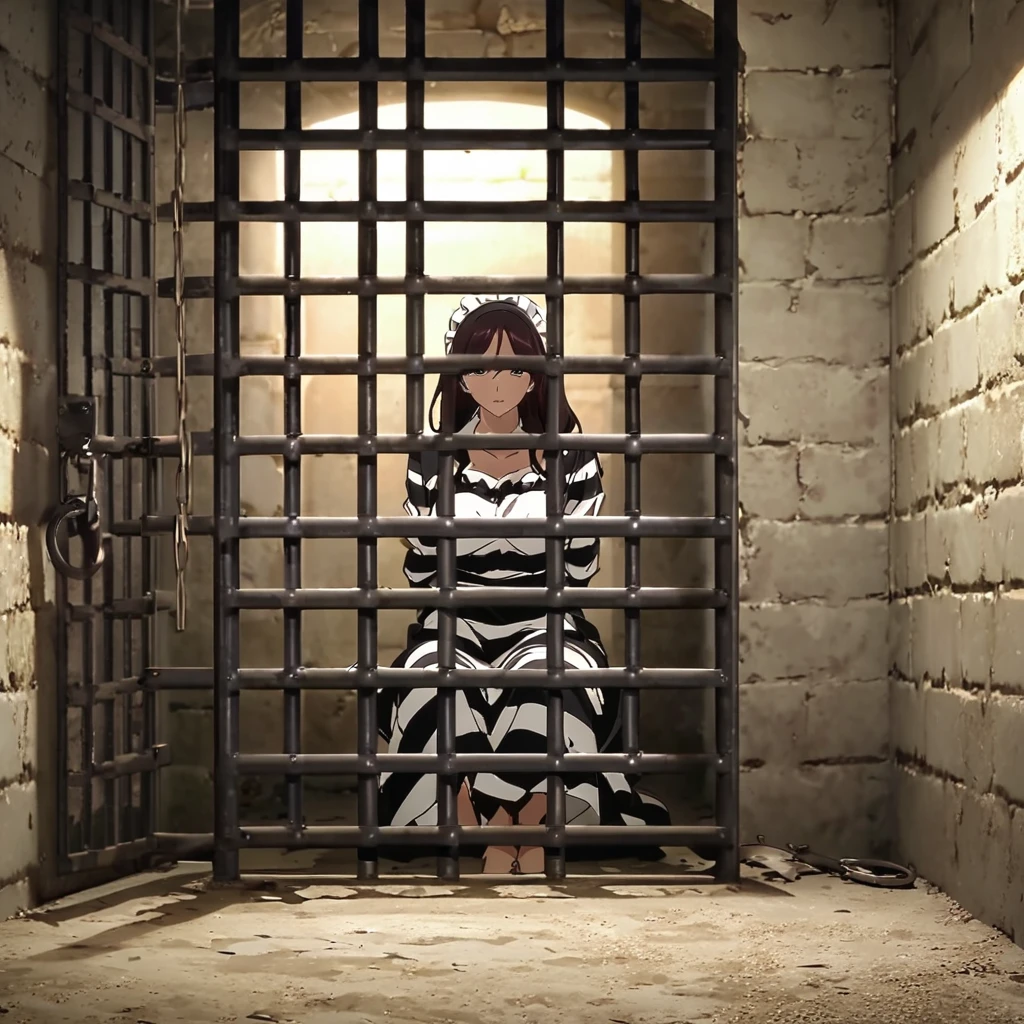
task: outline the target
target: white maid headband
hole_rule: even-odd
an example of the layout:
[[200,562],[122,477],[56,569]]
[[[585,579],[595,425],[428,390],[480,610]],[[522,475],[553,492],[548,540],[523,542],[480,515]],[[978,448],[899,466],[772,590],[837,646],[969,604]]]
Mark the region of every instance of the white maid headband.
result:
[[467,295],[462,298],[459,307],[451,315],[449,329],[445,335],[445,354],[450,354],[455,333],[467,315],[486,303],[497,302],[508,302],[517,305],[531,320],[539,333],[542,342],[546,342],[546,321],[544,313],[532,299],[522,295]]

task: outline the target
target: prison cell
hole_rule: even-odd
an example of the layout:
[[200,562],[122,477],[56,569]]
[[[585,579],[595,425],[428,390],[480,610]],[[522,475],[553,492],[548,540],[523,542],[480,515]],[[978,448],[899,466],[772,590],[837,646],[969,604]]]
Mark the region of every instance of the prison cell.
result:
[[[380,849],[411,844],[435,849],[439,878],[458,878],[460,848],[481,844],[543,845],[548,878],[565,878],[567,849],[613,844],[694,846],[712,852],[718,880],[738,877],[736,369],[736,147],[738,51],[735,0],[715,0],[712,58],[653,58],[642,55],[643,3],[622,3],[623,57],[567,57],[563,0],[546,0],[544,57],[428,57],[425,5],[406,2],[404,56],[380,56],[378,3],[359,2],[356,56],[306,57],[303,2],[287,0],[283,57],[240,55],[240,0],[216,0],[213,74],[215,189],[213,203],[184,203],[177,174],[170,218],[178,246],[185,222],[213,225],[213,277],[185,276],[179,250],[172,276],[157,280],[154,144],[158,93],[152,3],[80,0],[63,15],[59,93],[67,121],[61,152],[61,439],[65,465],[82,469],[79,492],[62,482],[62,523],[81,539],[82,572],[68,562],[54,526],[51,553],[59,563],[61,748],[60,856],[65,871],[163,856],[210,856],[217,880],[238,878],[240,849],[357,848],[359,878],[376,878]],[[458,448],[522,449],[524,434],[473,436],[424,433],[425,376],[482,367],[481,358],[427,355],[424,300],[473,293],[532,294],[546,309],[548,350],[543,358],[499,357],[485,365],[541,371],[553,382],[574,375],[616,375],[623,381],[625,419],[622,433],[544,433],[530,439],[548,464],[546,520],[506,520],[504,534],[546,539],[547,587],[455,587],[455,538],[493,535],[494,525],[454,518],[452,461]],[[576,772],[672,773],[696,764],[715,773],[715,823],[663,827],[566,825],[564,776]],[[213,832],[189,835],[158,830],[158,773],[174,756],[158,731],[157,695],[187,690],[212,693],[215,711]],[[440,276],[425,272],[425,227],[438,222],[542,223],[547,233],[544,276]],[[547,754],[455,754],[454,691],[471,686],[537,686],[548,691]],[[546,198],[514,204],[425,198],[426,152],[545,150]],[[537,606],[547,609],[547,670],[471,671],[454,667],[454,621],[459,608]],[[426,87],[436,82],[545,84],[546,128],[425,128]],[[457,777],[496,768],[548,772],[548,815],[543,826],[466,826],[456,823]],[[213,664],[185,667],[160,664],[153,632],[175,610],[181,626],[188,537],[213,538]],[[643,750],[639,733],[640,690],[714,691],[714,752],[664,755]],[[714,515],[644,515],[639,481],[642,458],[658,454],[702,454],[714,458]],[[654,354],[641,350],[641,299],[651,295],[709,295],[714,303],[713,354]],[[714,668],[642,666],[640,612],[713,609]],[[381,685],[439,690],[438,750],[422,755],[378,753],[375,697]],[[562,519],[563,453],[579,450],[622,456],[624,514],[582,523]],[[641,429],[641,383],[648,376],[712,378],[715,422],[707,434],[651,433]],[[565,754],[561,692],[569,685],[623,689],[623,754]],[[379,458],[435,451],[440,459],[438,516],[427,522],[379,515]],[[610,609],[623,615],[623,667],[567,671],[561,653],[564,608]],[[707,151],[714,157],[714,197],[709,200],[650,200],[641,196],[639,155],[652,150]],[[644,223],[712,225],[714,264],[709,274],[642,274],[640,231]],[[437,608],[441,630],[439,670],[379,668],[379,613]],[[358,690],[357,751],[310,754],[301,749],[301,696],[304,691]],[[714,543],[713,587],[654,587],[641,582],[640,549],[648,538],[701,538]],[[566,349],[565,298],[578,295],[622,297],[622,355],[575,355]],[[303,457],[338,453],[356,457],[356,516],[307,516],[301,507]],[[709,82],[715,97],[711,128],[641,128],[642,83]],[[381,771],[437,774],[438,826],[389,827],[378,824],[378,778]],[[354,296],[358,302],[356,354],[305,355],[301,303],[312,296]],[[395,590],[380,586],[378,541],[414,535],[438,539],[437,588]],[[351,435],[302,431],[302,383],[325,376],[355,379],[358,429]],[[611,222],[623,225],[622,274],[602,276],[566,274],[566,224]],[[349,277],[304,277],[301,226],[316,223],[357,225],[357,272]],[[311,609],[357,618],[355,669],[304,665],[301,624]],[[563,545],[573,536],[622,539],[622,585],[567,589]],[[622,153],[624,196],[607,202],[565,199],[565,154],[604,150]],[[358,776],[358,824],[312,825],[305,820],[303,778],[345,772]],[[317,150],[358,152],[358,199],[303,199],[302,154]],[[624,128],[571,129],[566,126],[566,85],[582,81],[622,84]],[[183,322],[176,320],[175,357],[156,353],[157,296],[180,316],[185,300],[213,299],[214,352],[188,354]],[[240,697],[258,689],[283,694],[282,752],[243,753],[239,741]],[[341,538],[356,543],[356,586],[329,588],[303,586],[302,542]],[[284,354],[243,354],[240,345],[240,299],[279,296],[284,304]],[[357,82],[358,128],[303,128],[303,85]],[[250,668],[242,664],[239,617],[246,609],[282,612],[285,652],[279,668]],[[241,431],[240,382],[256,375],[283,379],[283,432],[257,436]],[[252,516],[241,507],[242,461],[260,454],[283,461],[283,501],[279,516]],[[285,777],[285,825],[243,825],[239,793],[244,777],[268,773]],[[283,275],[242,274],[239,229],[248,222],[283,225]],[[281,587],[242,587],[240,542],[267,538],[283,542]],[[242,199],[240,153],[283,153],[283,198]],[[239,86],[255,82],[284,85],[284,127],[243,128]],[[379,354],[377,299],[401,295],[406,303],[405,355]],[[378,431],[379,380],[384,374],[405,376],[406,431]],[[393,278],[378,273],[378,224],[405,223],[405,274]],[[213,382],[213,430],[188,432],[182,409],[190,380]],[[189,471],[196,456],[214,460],[213,515],[196,515],[189,507]],[[378,198],[377,156],[391,150],[406,154],[406,199]],[[203,70],[196,63],[175,67],[172,98],[182,130],[188,105],[207,102],[187,81]],[[405,127],[379,127],[379,83],[405,86]],[[177,434],[157,433],[157,385],[174,381]],[[87,548],[88,526],[103,534],[102,562]],[[164,504],[166,470],[178,473],[172,510]],[[157,563],[173,551],[175,590]],[[93,503],[89,479],[101,481]]]

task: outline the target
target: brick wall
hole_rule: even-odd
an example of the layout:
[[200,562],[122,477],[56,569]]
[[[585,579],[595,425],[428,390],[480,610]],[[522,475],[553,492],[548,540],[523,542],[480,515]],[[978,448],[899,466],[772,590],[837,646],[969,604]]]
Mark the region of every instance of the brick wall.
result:
[[45,481],[53,476],[48,450],[55,423],[53,347],[53,148],[49,83],[52,70],[50,5],[44,0],[25,0],[0,7],[0,219],[0,836],[0,921],[34,900],[38,876],[40,819],[39,792],[50,783],[37,757],[38,679],[49,678],[41,654],[52,642],[52,585],[38,524],[49,496]]
[[740,41],[746,55],[743,112],[746,140],[741,157],[740,409],[742,418],[740,495],[742,509],[741,616],[741,793],[744,842],[763,832],[771,842],[809,842],[840,856],[862,855],[885,848],[889,783],[887,653],[886,649],[889,479],[888,409],[889,305],[886,258],[889,228],[887,179],[891,132],[888,4],[881,0],[740,0]]
[[891,539],[893,610],[892,739],[896,756],[894,836],[902,853],[973,913],[1024,941],[1024,643],[1024,554],[1022,464],[1024,353],[1024,175],[1024,6],[1014,0],[906,2],[896,4],[897,154],[894,164],[893,444],[896,481]]

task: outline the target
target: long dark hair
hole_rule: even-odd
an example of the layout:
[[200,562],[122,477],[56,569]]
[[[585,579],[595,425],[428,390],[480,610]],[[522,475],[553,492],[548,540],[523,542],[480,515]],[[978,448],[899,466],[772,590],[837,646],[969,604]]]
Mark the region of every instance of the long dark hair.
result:
[[[506,334],[513,353],[524,356],[545,356],[544,344],[535,325],[521,308],[508,301],[494,301],[486,303],[469,313],[455,332],[450,351],[450,355],[479,355],[485,353],[496,335]],[[431,430],[458,433],[471,419],[479,407],[471,395],[460,386],[461,374],[442,374],[430,405],[429,418]],[[518,408],[521,427],[527,434],[544,434],[547,428],[548,393],[549,379],[541,372],[531,372],[532,389],[525,395]],[[556,432],[564,434],[580,430],[579,420],[566,399],[561,376],[555,385],[559,390],[559,420]],[[469,463],[468,452],[461,450],[455,454],[459,472]],[[531,467],[538,473],[544,473],[532,448],[530,454]],[[435,423],[435,411],[439,408],[439,420]]]

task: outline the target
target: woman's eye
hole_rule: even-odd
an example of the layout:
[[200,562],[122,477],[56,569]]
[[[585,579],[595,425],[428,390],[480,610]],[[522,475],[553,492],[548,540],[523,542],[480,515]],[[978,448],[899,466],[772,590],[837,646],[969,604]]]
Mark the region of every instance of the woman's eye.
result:
[[469,375],[476,376],[483,376],[486,371],[481,369],[470,370]]
[[520,369],[513,369],[511,372],[514,377],[521,377],[525,372]]

